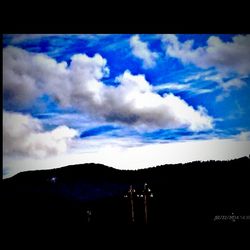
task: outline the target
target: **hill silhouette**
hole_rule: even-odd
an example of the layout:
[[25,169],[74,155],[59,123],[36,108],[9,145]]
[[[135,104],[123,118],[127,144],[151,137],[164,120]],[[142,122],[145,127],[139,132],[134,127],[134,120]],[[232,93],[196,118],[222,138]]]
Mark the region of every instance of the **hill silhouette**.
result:
[[131,204],[129,199],[124,197],[131,184],[136,191],[134,199],[134,224],[145,225],[144,200],[140,197],[145,183],[147,183],[154,195],[148,199],[148,225],[157,225],[214,224],[225,223],[250,223],[249,219],[234,220],[227,217],[217,217],[221,216],[249,216],[250,207],[249,202],[249,178],[250,158],[244,157],[239,159],[228,161],[193,162],[184,164],[171,164],[138,170],[120,170],[99,164],[84,164],[68,166],[56,169],[22,172],[10,178],[3,180],[3,202],[2,202],[4,222],[9,225],[37,225],[41,223],[51,225],[58,223],[62,225],[68,223],[82,227],[90,225],[131,225]]

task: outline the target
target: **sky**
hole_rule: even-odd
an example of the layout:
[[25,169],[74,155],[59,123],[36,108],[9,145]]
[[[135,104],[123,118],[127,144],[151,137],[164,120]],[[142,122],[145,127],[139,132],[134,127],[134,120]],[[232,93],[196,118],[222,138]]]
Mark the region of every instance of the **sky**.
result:
[[212,160],[228,160],[250,155],[250,34],[3,34],[3,54],[3,178],[10,177],[20,172],[29,170],[57,168],[68,165],[91,162],[104,164],[119,169],[138,169],[152,167],[159,165]]

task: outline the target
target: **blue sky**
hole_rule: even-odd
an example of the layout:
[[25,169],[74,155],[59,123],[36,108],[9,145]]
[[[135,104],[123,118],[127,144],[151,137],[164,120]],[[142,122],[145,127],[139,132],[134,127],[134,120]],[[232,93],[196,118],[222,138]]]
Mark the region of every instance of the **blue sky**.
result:
[[[118,168],[134,169],[147,167],[158,164],[184,162],[194,160],[227,159],[249,154],[250,128],[250,35],[232,34],[73,34],[16,34],[5,34],[3,38],[3,122],[4,172],[9,176],[24,170],[57,167],[69,164],[97,161]],[[205,153],[201,153],[199,146],[203,144]],[[160,152],[164,152],[165,156],[155,157]],[[175,150],[175,158],[168,155]],[[143,156],[148,151],[150,159]],[[115,153],[121,159],[113,159]],[[223,143],[233,146],[225,147]],[[177,154],[178,147],[182,150]],[[127,160],[128,156],[135,158]]]

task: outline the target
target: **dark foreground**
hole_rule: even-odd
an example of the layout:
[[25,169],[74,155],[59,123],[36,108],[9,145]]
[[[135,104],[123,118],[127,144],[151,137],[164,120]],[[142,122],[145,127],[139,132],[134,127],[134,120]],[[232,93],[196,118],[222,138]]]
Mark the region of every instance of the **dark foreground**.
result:
[[[153,197],[148,198],[147,207],[148,211],[147,224],[164,226],[179,225],[250,224],[250,206],[249,199],[250,195],[249,182],[250,159],[245,157],[236,160],[226,161],[195,162],[186,164],[168,165],[160,166],[148,169],[133,171],[123,171],[97,164],[88,164],[69,166],[58,169],[50,170],[23,172],[11,178],[3,180],[2,211],[4,225],[13,228],[24,225],[31,228],[41,224],[50,227],[69,225],[73,227],[104,226],[131,225],[145,225],[145,208],[144,199],[136,196],[143,190],[145,181],[153,193]],[[134,196],[134,224],[131,219],[131,206],[130,199],[124,197],[131,184],[137,192]]]

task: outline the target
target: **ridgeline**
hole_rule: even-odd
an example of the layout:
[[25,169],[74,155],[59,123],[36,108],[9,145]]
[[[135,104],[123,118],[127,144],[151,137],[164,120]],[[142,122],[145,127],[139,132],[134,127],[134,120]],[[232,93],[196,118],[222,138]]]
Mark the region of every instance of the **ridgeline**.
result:
[[[58,223],[75,225],[83,227],[90,225],[127,225],[132,224],[145,225],[145,201],[142,194],[145,182],[154,194],[147,201],[147,225],[154,225],[215,224],[224,223],[249,223],[250,219],[241,216],[250,216],[249,194],[250,158],[244,156],[243,158],[227,161],[194,162],[183,164],[165,165],[139,170],[119,170],[99,164],[87,164],[75,165],[54,169],[23,172],[2,181],[3,193],[3,200],[2,205],[4,218],[3,222],[9,225],[37,225],[41,223],[51,225]],[[134,190],[133,201],[134,222],[131,219],[131,200],[125,197],[131,184]],[[232,216],[237,216],[235,221]]]

